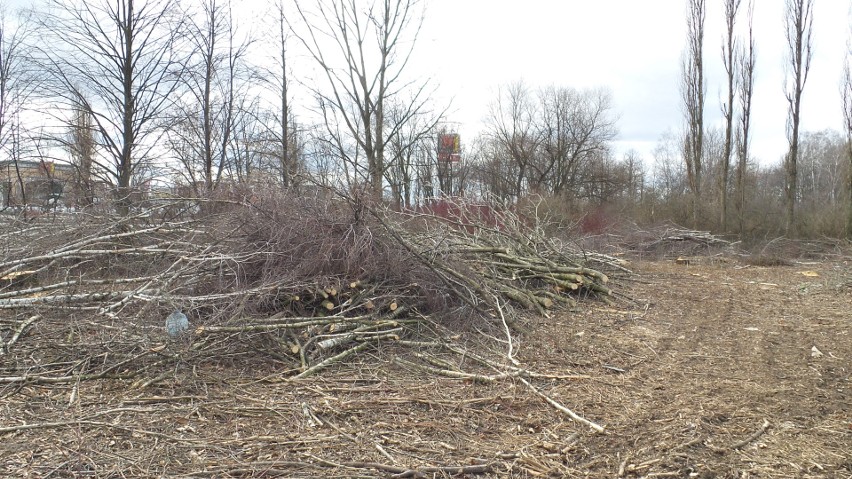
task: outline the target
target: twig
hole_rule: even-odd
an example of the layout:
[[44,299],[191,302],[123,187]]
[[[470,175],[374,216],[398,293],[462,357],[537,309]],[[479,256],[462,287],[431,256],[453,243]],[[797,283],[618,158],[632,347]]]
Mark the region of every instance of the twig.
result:
[[372,344],[369,342],[365,342],[346,350],[334,356],[330,357],[295,376],[291,379],[301,379],[310,376],[319,371],[326,368],[331,365],[342,360],[351,355],[364,350]]
[[415,363],[396,357],[394,358],[394,362],[400,365],[411,367],[423,370],[427,372],[447,377],[458,379],[466,379],[474,381],[489,383],[493,382],[499,379],[510,377],[510,375],[490,376],[451,370],[437,368]]
[[78,294],[71,294],[48,296],[41,296],[26,298],[13,298],[0,300],[0,309],[15,309],[31,305],[40,304],[61,304],[87,302],[96,302],[114,298],[125,297],[134,293],[131,291],[116,291],[112,292],[102,292]]
[[464,466],[430,466],[418,468],[417,470],[411,471],[412,475],[402,475],[406,473],[399,474],[393,477],[414,477],[414,474],[419,473],[434,473],[454,475],[473,474],[484,474],[490,472],[492,465],[490,464],[484,464]]
[[145,381],[139,384],[135,384],[131,387],[134,389],[144,389],[152,385],[164,380],[175,373],[168,371]]
[[6,354],[10,351],[12,346],[17,342],[20,337],[29,326],[37,320],[41,319],[41,315],[34,315],[29,318],[21,323],[15,330],[12,336],[7,343],[4,344],[2,348],[0,348],[0,356]]
[[508,359],[516,366],[521,365],[514,357],[513,344],[513,340],[510,329],[507,322],[501,306],[500,305],[499,298],[495,295],[493,295],[495,301],[497,312],[498,310],[507,338],[508,346],[508,350],[507,355]]
[[375,446],[378,451],[389,460],[393,463],[396,463],[397,461],[394,457],[385,450],[379,443],[375,443]]
[[630,454],[625,454],[624,458],[621,462],[618,469],[617,476],[615,476],[619,479],[623,478],[625,473],[628,462],[630,458]]
[[522,377],[519,376],[518,379],[532,390],[537,395],[542,398],[561,412],[565,413],[567,415],[573,420],[589,427],[596,431],[601,433],[605,432],[604,427],[599,425],[580,416],[540,391]]
[[584,379],[591,379],[592,377],[588,375],[552,375],[539,373],[518,367],[506,364],[502,364],[482,357],[470,351],[466,351],[448,343],[444,343],[439,345],[467,359],[470,359],[492,368],[497,371],[501,371],[508,370],[514,372],[510,377],[519,376],[532,378],[545,379],[575,380]]
[[12,298],[14,297],[25,296],[52,290],[73,287],[99,285],[109,285],[127,283],[132,283],[146,281],[156,277],[152,276],[146,277],[126,278],[95,280],[80,280],[66,281],[43,286],[35,287],[0,293],[0,299]]
[[127,379],[136,375],[136,373],[131,373],[113,376],[99,373],[100,374],[62,376],[56,377],[36,375],[11,376],[7,377],[0,377],[0,384],[15,384],[19,383],[36,384],[55,384],[70,383],[82,380],[87,380],[104,379],[112,377],[116,378]]
[[759,429],[746,438],[732,445],[730,449],[739,449],[749,444],[757,439],[761,436],[767,431],[770,426],[769,420],[765,419],[763,423]]
[[[141,373],[145,368],[123,374],[110,375],[110,372],[114,371],[122,366],[155,352],[152,350],[147,350],[130,358],[112,365],[106,369],[96,374],[84,374],[64,376],[53,376],[31,375],[0,377],[0,384],[15,384],[19,383],[36,384],[51,384],[74,383],[84,381],[113,378],[129,379]],[[162,360],[154,364],[163,364]]]

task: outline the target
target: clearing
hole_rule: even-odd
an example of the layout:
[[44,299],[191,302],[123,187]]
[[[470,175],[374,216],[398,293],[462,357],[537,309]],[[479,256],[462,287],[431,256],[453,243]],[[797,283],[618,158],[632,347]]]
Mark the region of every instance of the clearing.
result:
[[[266,357],[252,365],[226,358],[176,370],[171,377],[149,388],[132,389],[130,381],[104,380],[65,384],[5,384],[0,405],[0,475],[12,477],[449,477],[462,470],[467,477],[501,477],[852,478],[852,263],[827,261],[764,268],[708,258],[684,266],[668,260],[634,262],[631,266],[639,275],[627,291],[639,306],[584,301],[576,311],[529,319],[514,355],[522,367],[548,376],[528,379],[540,391],[586,418],[606,427],[602,434],[571,420],[515,377],[486,382],[430,375],[396,360],[396,346],[389,344],[310,379],[288,380],[280,365]],[[444,369],[469,370],[480,366],[460,355],[446,355]],[[483,343],[462,340],[471,351],[484,351]],[[494,360],[501,344],[496,337],[489,345]]]

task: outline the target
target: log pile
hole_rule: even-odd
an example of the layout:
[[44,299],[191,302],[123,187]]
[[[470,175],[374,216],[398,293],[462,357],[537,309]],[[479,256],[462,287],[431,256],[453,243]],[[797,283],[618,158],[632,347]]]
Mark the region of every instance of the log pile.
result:
[[[415,344],[449,317],[483,322],[480,327],[511,327],[524,311],[545,316],[558,307],[572,307],[583,297],[609,298],[613,295],[608,272],[625,272],[615,259],[579,251],[546,237],[533,221],[506,211],[495,212],[488,220],[472,215],[441,216],[428,213],[396,213],[348,199],[282,197],[262,204],[231,204],[219,215],[167,217],[155,207],[124,218],[93,218],[71,215],[39,220],[38,224],[9,224],[0,261],[0,332],[5,363],[0,372],[0,384],[51,383],[110,378],[134,379],[134,387],[149,387],[175,374],[176,365],[213,360],[275,361],[286,365],[286,375],[297,378],[307,377],[381,343]],[[189,317],[189,329],[178,339],[167,335],[164,320],[176,310]]]

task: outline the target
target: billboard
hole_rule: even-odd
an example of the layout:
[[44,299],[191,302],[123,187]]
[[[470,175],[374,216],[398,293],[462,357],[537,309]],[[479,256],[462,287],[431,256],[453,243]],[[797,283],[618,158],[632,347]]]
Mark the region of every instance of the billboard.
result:
[[460,135],[456,133],[439,133],[438,135],[437,148],[438,160],[446,162],[456,162],[460,161]]

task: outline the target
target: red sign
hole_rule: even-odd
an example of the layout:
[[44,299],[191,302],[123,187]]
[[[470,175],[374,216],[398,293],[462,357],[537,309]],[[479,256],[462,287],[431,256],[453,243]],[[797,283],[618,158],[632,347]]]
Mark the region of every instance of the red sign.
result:
[[460,135],[455,133],[440,133],[438,136],[437,152],[439,161],[452,162],[456,162],[460,161]]

